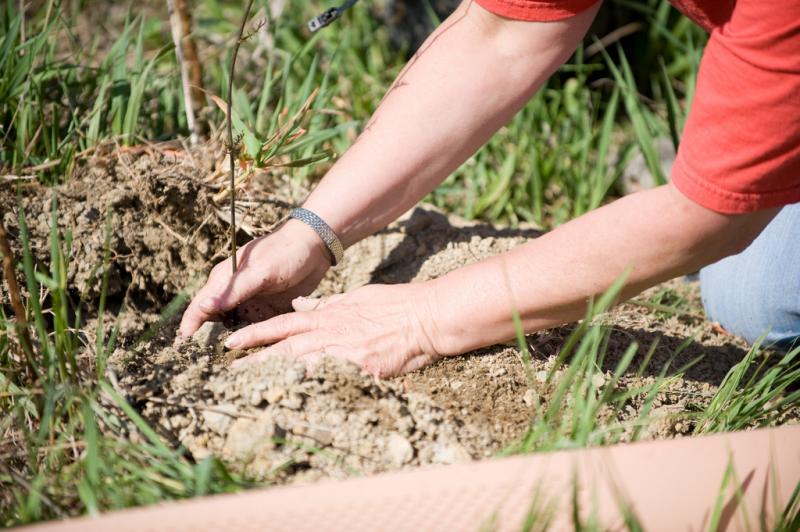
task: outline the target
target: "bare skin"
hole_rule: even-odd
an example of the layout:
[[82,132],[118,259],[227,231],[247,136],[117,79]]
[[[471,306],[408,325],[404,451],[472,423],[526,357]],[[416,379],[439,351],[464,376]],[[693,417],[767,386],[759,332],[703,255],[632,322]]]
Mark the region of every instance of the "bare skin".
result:
[[[300,222],[292,221],[272,235],[253,242],[240,252],[241,269],[232,279],[227,261],[217,266],[184,315],[180,331],[188,336],[204,322],[236,307],[254,323],[230,336],[229,347],[243,348],[275,344],[241,363],[279,354],[299,357],[311,363],[325,355],[348,359],[375,375],[388,376],[415,369],[440,358],[513,338],[512,313],[516,308],[529,332],[582,318],[589,297],[601,293],[626,271],[630,271],[623,296],[629,297],[650,286],[709,264],[745,248],[776,214],[776,209],[735,216],[716,213],[696,204],[670,185],[626,197],[582,216],[515,250],[428,282],[388,286],[374,285],[321,300],[294,298],[311,292],[329,266],[329,255],[316,234]],[[514,115],[576,47],[596,13],[597,6],[564,22],[532,23],[502,19],[467,1],[434,33],[401,74],[360,137],[330,171],[303,205],[325,219],[347,246],[386,226],[428,193]],[[276,316],[290,301],[296,312]]]

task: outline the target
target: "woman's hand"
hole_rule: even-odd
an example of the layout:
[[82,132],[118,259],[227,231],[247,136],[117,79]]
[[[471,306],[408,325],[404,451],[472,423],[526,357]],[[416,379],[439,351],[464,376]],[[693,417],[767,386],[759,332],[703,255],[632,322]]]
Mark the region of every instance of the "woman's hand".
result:
[[292,303],[297,312],[281,315],[260,323],[248,326],[231,335],[226,343],[227,347],[240,349],[275,343],[270,347],[235,363],[242,364],[278,355],[295,357],[313,366],[324,356],[332,356],[353,362],[371,374],[381,377],[394,376],[426,365],[443,355],[436,343],[437,333],[430,302],[432,298],[431,290],[426,282],[400,285],[369,285],[346,294],[317,299],[297,298]]
[[217,320],[225,313],[235,309],[240,317],[251,322],[260,321],[290,310],[292,298],[312,293],[330,266],[330,254],[319,236],[309,227],[297,220],[289,220],[275,233],[259,238],[249,243],[237,252],[238,271],[232,276],[231,260],[227,259],[214,267],[207,282],[194,298],[185,312],[180,327],[180,335],[187,336],[193,334],[205,321]]

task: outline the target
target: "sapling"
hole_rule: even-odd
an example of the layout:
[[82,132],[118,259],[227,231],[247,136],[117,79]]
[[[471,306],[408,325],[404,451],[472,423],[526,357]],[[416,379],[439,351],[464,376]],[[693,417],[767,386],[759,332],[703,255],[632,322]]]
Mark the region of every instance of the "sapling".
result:
[[249,0],[245,10],[234,47],[229,73],[227,99],[227,124],[228,148],[230,175],[230,232],[232,272],[235,276],[237,270],[236,243],[236,221],[235,208],[236,204],[235,195],[235,160],[238,155],[239,140],[234,140],[233,134],[232,119],[233,107],[232,109],[233,83],[236,60],[241,43],[245,40],[244,32],[254,0]]

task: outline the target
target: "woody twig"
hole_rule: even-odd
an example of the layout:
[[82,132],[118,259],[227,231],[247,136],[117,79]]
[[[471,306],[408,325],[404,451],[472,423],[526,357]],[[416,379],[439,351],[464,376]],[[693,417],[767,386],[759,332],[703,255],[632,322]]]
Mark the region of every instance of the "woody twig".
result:
[[202,67],[198,56],[197,47],[192,36],[192,24],[189,6],[189,0],[167,0],[171,31],[175,48],[176,57],[180,68],[183,94],[185,103],[185,110],[191,145],[196,145],[199,137],[199,125],[197,121],[197,116],[202,110],[205,97],[202,76]]
[[9,293],[9,297],[15,317],[15,329],[19,345],[21,349],[19,356],[25,363],[28,376],[31,382],[35,379],[36,373],[33,363],[33,355],[32,344],[28,328],[26,311],[21,299],[20,292],[15,273],[15,260],[8,239],[6,229],[0,220],[0,252],[3,256],[3,270]]

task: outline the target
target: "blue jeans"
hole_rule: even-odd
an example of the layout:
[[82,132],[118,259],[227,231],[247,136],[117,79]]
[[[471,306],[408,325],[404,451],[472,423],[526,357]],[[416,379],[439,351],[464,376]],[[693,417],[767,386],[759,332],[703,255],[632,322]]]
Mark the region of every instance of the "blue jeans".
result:
[[726,258],[701,270],[700,275],[702,298],[706,313],[710,319],[718,322],[727,330],[743,337],[751,344],[767,332],[765,343],[773,343],[783,347],[800,346],[800,203],[784,207],[749,247],[740,254]]

